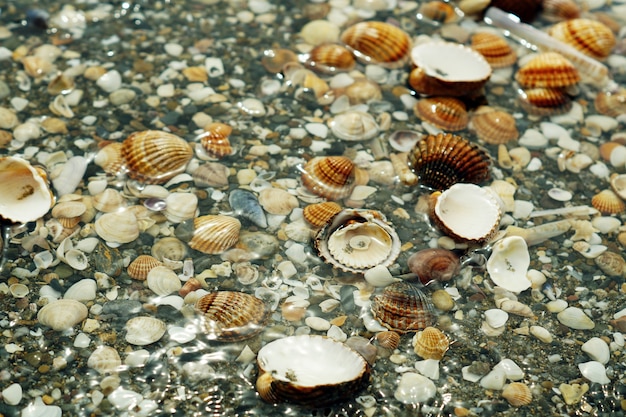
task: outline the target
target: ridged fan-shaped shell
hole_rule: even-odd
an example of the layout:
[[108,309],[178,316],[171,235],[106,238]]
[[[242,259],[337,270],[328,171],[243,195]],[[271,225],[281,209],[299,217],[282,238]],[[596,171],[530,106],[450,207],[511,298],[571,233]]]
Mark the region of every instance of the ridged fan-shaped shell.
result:
[[431,302],[421,290],[414,285],[404,281],[391,284],[383,289],[383,293],[374,297],[372,304],[372,312],[375,318],[384,326],[391,330],[402,333],[423,329],[432,325],[435,321],[434,308]]
[[592,206],[604,214],[618,214],[622,212],[626,209],[626,204],[612,189],[606,189],[599,192],[592,197],[591,202]]
[[478,32],[473,35],[471,39],[471,47],[485,58],[492,68],[503,68],[513,65],[517,60],[517,54],[504,38],[496,34],[488,32]]
[[554,52],[546,52],[538,54],[523,65],[515,75],[515,79],[524,87],[545,87],[549,88],[562,87],[573,85],[579,82],[581,78],[579,73],[575,66],[566,58],[561,54]]
[[387,23],[376,21],[361,22],[349,27],[341,34],[340,39],[354,54],[358,59],[366,63],[377,64],[392,68],[396,68],[402,66],[407,60],[411,45],[411,41],[409,35],[401,29],[397,27]]
[[465,105],[461,100],[451,97],[429,97],[418,100],[414,107],[414,112],[416,116],[424,121],[433,125],[443,130],[452,132],[462,130],[467,126],[469,118]]
[[259,298],[242,292],[226,291],[217,291],[205,295],[197,301],[195,306],[202,318],[202,325],[209,338],[223,342],[232,342],[246,339],[252,337],[261,332],[271,312],[267,305]]
[[212,122],[204,128],[205,131],[200,136],[200,141],[202,146],[209,156],[219,159],[232,154],[233,150],[229,140],[229,137],[232,132],[232,127],[228,124],[217,122]]
[[626,88],[621,87],[616,92],[604,91],[598,92],[594,101],[595,109],[600,113],[612,117],[617,117],[626,114]]
[[413,345],[415,353],[423,359],[428,359],[441,360],[449,348],[450,342],[448,337],[440,330],[434,327],[429,326],[418,332],[416,334],[413,340]]
[[242,224],[236,218],[224,215],[205,215],[193,219],[194,230],[192,238],[188,243],[192,249],[208,254],[220,254],[236,244],[239,238],[239,232]]
[[182,172],[193,155],[192,148],[185,140],[171,133],[153,130],[134,132],[123,141],[121,152],[129,177],[145,183],[163,183]]
[[349,49],[339,44],[322,44],[313,48],[309,53],[306,63],[311,69],[324,73],[331,74],[333,73],[352,70],[356,64],[356,60]]
[[542,0],[542,16],[551,21],[561,21],[575,19],[579,19],[581,12],[581,7],[573,0]]
[[303,210],[303,216],[307,222],[316,227],[322,227],[327,223],[338,213],[343,209],[338,203],[330,201],[307,205]]
[[459,257],[452,251],[442,248],[425,248],[411,255],[407,260],[407,264],[412,273],[416,274],[421,282],[425,285],[434,280],[442,282],[449,281],[460,272],[461,267]]
[[503,110],[496,109],[486,106],[480,106],[473,115],[470,122],[470,127],[476,134],[478,138],[489,144],[504,144],[518,139],[519,135],[516,125],[515,118],[509,113]]
[[329,200],[338,200],[349,196],[353,191],[355,184],[355,164],[348,158],[340,156],[328,156],[326,157],[315,157],[308,161],[303,167],[301,176],[303,185],[311,192]]
[[124,172],[124,159],[122,156],[122,142],[112,142],[100,149],[96,154],[94,159],[94,163],[102,168],[107,174],[116,176]]
[[425,19],[431,22],[436,23],[443,24],[455,22],[459,20],[461,16],[456,11],[454,7],[450,3],[437,0],[422,3],[418,9],[418,19]]
[[518,91],[518,100],[522,108],[531,115],[546,116],[566,113],[571,109],[572,105],[571,98],[562,89],[556,88],[549,88],[540,87],[520,90]]
[[126,205],[126,200],[124,196],[118,190],[111,188],[107,188],[99,193],[93,196],[92,201],[93,207],[99,211],[107,213],[117,211]]
[[392,350],[395,350],[399,345],[401,337],[400,334],[394,331],[384,331],[376,334],[376,339],[379,345],[384,348]]
[[127,268],[127,272],[130,277],[137,280],[146,280],[149,272],[155,267],[163,265],[159,260],[154,257],[150,255],[140,255],[130,263]]
[[419,140],[408,155],[408,165],[419,178],[420,183],[437,190],[443,190],[458,182],[471,183],[480,183],[489,179],[490,175],[489,171],[491,162],[488,154],[476,145],[459,136],[447,133],[449,134],[428,135]]
[[608,57],[616,43],[615,37],[611,29],[601,22],[589,19],[579,18],[558,23],[551,27],[548,32],[551,36],[565,43],[570,45],[583,53],[596,59],[602,60]]
[[82,303],[72,299],[60,299],[51,302],[42,307],[37,314],[37,318],[40,324],[47,326],[57,331],[61,331],[68,330],[88,317],[88,308]]
[[87,366],[92,369],[96,370],[99,374],[104,374],[116,372],[120,369],[122,362],[118,352],[115,348],[108,346],[98,346],[90,355],[87,361]]
[[532,402],[532,393],[529,387],[525,383],[519,382],[512,382],[504,387],[501,395],[505,399],[514,407],[519,407],[523,406],[528,405]]

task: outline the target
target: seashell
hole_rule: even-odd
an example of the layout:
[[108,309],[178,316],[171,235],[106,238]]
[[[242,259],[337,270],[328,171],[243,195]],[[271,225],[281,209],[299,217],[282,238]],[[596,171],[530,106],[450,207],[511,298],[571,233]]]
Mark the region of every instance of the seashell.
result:
[[106,188],[105,190],[93,196],[92,200],[92,204],[95,209],[101,212],[108,213],[117,211],[126,205],[126,200],[122,194],[118,190],[111,188]]
[[138,316],[128,320],[125,325],[125,332],[126,330],[125,341],[133,345],[142,346],[154,343],[161,339],[166,330],[166,325],[163,321],[156,318],[145,316]]
[[205,215],[193,219],[193,234],[187,245],[193,249],[208,254],[217,254],[222,253],[236,244],[239,238],[239,232],[242,224],[236,218],[224,215]]
[[488,180],[490,176],[489,170],[491,162],[487,153],[476,145],[459,136],[449,134],[427,135],[419,140],[408,156],[407,161],[410,168],[419,177],[419,183],[437,190],[444,190],[456,183],[480,183]]
[[592,337],[581,346],[581,350],[587,354],[592,360],[599,362],[606,365],[610,359],[611,354],[609,345],[602,339],[598,337]]
[[172,223],[179,223],[185,220],[193,218],[196,214],[198,203],[198,198],[195,193],[181,192],[173,192],[166,199],[166,207],[164,214],[168,221]]
[[434,0],[436,1],[429,1],[421,4],[417,12],[417,18],[420,20],[425,20],[437,24],[444,24],[456,22],[462,17],[462,12],[457,12],[457,10],[447,2]]
[[203,148],[210,157],[219,159],[232,154],[233,150],[229,140],[229,137],[232,132],[232,127],[229,125],[224,123],[214,122],[204,127],[204,132],[198,136]]
[[267,228],[267,221],[265,213],[256,196],[248,190],[236,189],[231,191],[229,197],[229,203],[236,215],[244,218],[250,221],[259,227],[263,228]]
[[413,345],[415,353],[422,358],[425,359],[441,360],[449,348],[450,342],[447,336],[440,330],[434,327],[429,326],[420,331],[417,332],[413,339]]
[[62,226],[68,228],[72,228],[78,224],[81,220],[81,217],[85,212],[87,208],[83,202],[79,201],[63,201],[57,203],[52,209],[51,213],[52,217],[57,218]]
[[96,154],[94,159],[94,163],[102,168],[108,175],[117,176],[124,172],[124,159],[122,156],[122,142],[112,142],[100,149]]
[[394,331],[384,331],[376,334],[376,339],[379,345],[384,348],[392,350],[395,350],[399,345],[401,337],[400,334]]
[[407,261],[408,266],[412,273],[416,274],[421,282],[425,285],[434,280],[444,282],[449,281],[459,273],[461,268],[459,257],[451,251],[443,248],[427,248],[419,251],[410,256]]
[[389,143],[393,149],[399,152],[408,152],[414,147],[417,142],[423,135],[419,132],[412,130],[398,130],[390,134],[388,138]]
[[280,48],[275,49],[270,49],[263,51],[263,56],[261,59],[261,63],[264,68],[269,72],[275,74],[282,72],[285,65],[298,62],[298,56],[292,51],[288,49]]
[[626,88],[620,88],[616,91],[599,91],[594,101],[595,109],[600,113],[612,117],[617,117],[626,114]]
[[626,207],[626,203],[611,189],[606,189],[597,193],[592,197],[591,201],[591,205],[603,214],[618,214],[624,211]]
[[278,188],[271,187],[269,188],[265,188],[260,191],[258,200],[264,210],[271,214],[285,216],[290,214],[292,210],[299,206],[299,202],[296,197],[285,190]]
[[430,97],[418,100],[414,107],[414,112],[417,117],[430,124],[445,131],[458,131],[463,129],[467,126],[469,117],[464,103],[460,100],[453,97]]
[[518,100],[523,109],[528,113],[532,115],[545,116],[561,114],[568,112],[572,106],[571,100],[567,93],[561,89],[557,88],[550,88],[538,87],[522,90],[518,90]]
[[415,404],[425,403],[432,399],[437,393],[437,388],[434,382],[424,375],[414,372],[403,372],[398,382],[394,394],[394,398],[401,403],[406,404],[410,407],[417,405]]
[[548,34],[553,37],[573,47],[586,55],[598,60],[602,60],[608,57],[616,43],[615,37],[610,28],[600,21],[588,19],[579,18],[557,23],[548,29]]
[[107,213],[105,213],[95,221],[94,228],[99,237],[108,243],[122,244],[131,242],[138,238],[140,232],[136,216],[131,212],[126,210]]
[[285,83],[288,85],[299,88],[303,90],[312,92],[318,99],[323,97],[330,89],[328,83],[312,71],[305,68],[298,64],[296,65],[288,65],[283,68]]
[[308,223],[316,227],[322,227],[327,223],[337,214],[343,209],[339,204],[331,201],[316,203],[308,205],[303,209],[303,217]]
[[453,185],[448,189],[442,192],[434,192],[429,203],[430,217],[433,222],[442,232],[456,241],[470,243],[482,243],[488,241],[498,230],[501,217],[501,210],[499,204],[495,198],[493,192],[486,188],[480,187],[474,184],[458,183]]
[[497,285],[511,292],[518,293],[530,288],[532,282],[526,277],[530,263],[530,257],[526,242],[522,237],[516,236],[509,236],[494,243],[492,252],[487,262],[487,270],[492,281]]
[[[273,341],[259,349],[257,363],[259,374],[256,384],[257,391],[263,400],[270,403],[286,402],[319,408],[328,406],[349,399],[367,386],[370,375],[370,367],[365,359],[358,353],[344,344],[327,337],[312,335],[287,336]],[[316,366],[309,366],[314,362]]]
[[326,74],[332,74],[338,72],[349,71],[353,69],[356,64],[356,60],[349,49],[339,44],[326,43],[326,44],[317,45],[309,53],[305,61],[306,65],[313,70]]
[[374,100],[378,100],[382,99],[382,91],[380,85],[376,82],[364,77],[359,77],[352,83],[346,87],[343,91],[346,97],[348,98],[351,105],[364,104],[368,103]]
[[576,330],[590,330],[594,328],[595,324],[584,312],[584,311],[577,307],[568,307],[562,311],[557,314],[557,318],[561,324]]
[[37,315],[37,319],[40,324],[47,326],[57,331],[64,331],[69,329],[86,319],[88,315],[88,309],[84,304],[78,301],[70,299],[60,299],[51,302],[40,309]]
[[14,223],[25,223],[36,220],[44,216],[55,203],[54,195],[49,187],[47,175],[42,169],[33,167],[28,161],[17,157],[10,156],[0,158],[0,217]]
[[517,54],[504,38],[497,34],[489,32],[478,32],[471,36],[471,48],[473,49],[482,55],[492,68],[502,68],[511,66],[517,62]]
[[147,130],[133,133],[126,138],[122,144],[121,153],[124,160],[126,169],[129,177],[145,183],[156,184],[164,183],[176,175],[182,173],[193,156],[192,147],[183,139],[171,133],[153,130]]
[[339,138],[348,141],[362,141],[371,139],[379,133],[380,127],[371,114],[362,111],[358,111],[347,111],[336,116],[329,122],[329,126],[333,134]]
[[581,78],[579,73],[575,66],[566,58],[562,55],[556,52],[544,52],[538,54],[520,67],[514,78],[524,87],[542,87],[549,88],[566,87],[578,83]]
[[575,19],[579,19],[581,12],[581,10],[578,4],[573,0],[542,0],[542,16],[548,20],[553,21],[561,21]]
[[87,361],[87,366],[92,369],[96,370],[99,374],[104,375],[104,374],[118,372],[121,368],[122,362],[118,352],[115,348],[108,346],[98,346],[90,355]]
[[383,213],[371,210],[346,209],[334,216],[315,236],[314,243],[320,257],[326,262],[337,268],[347,272],[362,273],[369,269],[379,265],[388,266],[392,264],[400,253],[401,242],[395,230],[387,223]]
[[467,91],[463,88],[459,88],[455,83],[449,83],[441,81],[428,75],[425,70],[419,67],[415,67],[410,71],[408,82],[411,88],[416,92],[423,95],[452,96],[463,96],[474,92],[474,90]]
[[182,283],[175,272],[165,266],[157,266],[150,269],[147,275],[147,287],[160,296],[165,296],[179,291],[182,287]]
[[203,328],[209,339],[224,342],[234,342],[253,337],[262,331],[271,313],[267,305],[259,298],[242,292],[226,291],[217,291],[205,295],[196,302],[195,307],[201,316]]
[[132,278],[138,280],[146,280],[149,272],[155,267],[163,265],[159,260],[154,257],[150,255],[139,255],[128,265],[127,270],[128,275]]
[[479,139],[489,144],[497,145],[506,143],[517,140],[520,136],[516,126],[516,122],[514,117],[506,111],[500,110],[487,106],[481,106],[474,113],[469,124],[469,128],[475,132]]
[[525,383],[517,382],[512,382],[504,387],[501,395],[505,399],[514,407],[520,407],[528,405],[532,402],[532,394],[530,388]]
[[623,276],[626,271],[626,262],[623,257],[619,254],[614,252],[609,251],[605,251],[599,255],[594,259],[595,264],[602,270],[602,272],[608,276]]
[[62,260],[71,267],[76,270],[84,270],[88,268],[89,264],[88,259],[84,252],[78,249],[71,249],[64,253]]
[[504,11],[511,13],[515,15],[524,22],[528,22],[532,21],[540,9],[542,0],[527,0],[522,2],[514,0],[492,0],[490,4],[491,7],[496,7]]
[[29,287],[24,284],[18,283],[14,283],[9,286],[9,291],[14,298],[23,298],[27,296],[30,292]]
[[372,304],[372,315],[385,327],[399,333],[403,333],[423,329],[432,325],[435,321],[434,312],[434,308],[431,302],[423,293],[419,288],[407,282],[395,282],[384,288],[383,293],[374,297]]
[[48,59],[38,56],[34,56],[26,56],[21,59],[21,62],[24,68],[24,70],[30,77],[35,78],[39,78],[43,77],[53,70],[53,64]]
[[301,177],[303,185],[311,192],[321,197],[331,200],[338,200],[349,196],[352,192],[355,186],[355,166],[351,160],[345,157],[339,156],[327,156],[325,157],[315,157],[308,161],[301,169]]
[[411,45],[411,40],[408,34],[396,26],[387,23],[376,21],[367,21],[357,23],[344,30],[340,36],[341,41],[356,57],[359,60],[366,64],[376,64],[390,68],[398,68],[404,65],[408,58]]
[[622,199],[626,200],[626,174],[619,174],[615,173],[610,176],[610,181],[611,189]]
[[583,377],[587,379],[591,382],[601,384],[603,385],[608,384],[611,382],[607,375],[605,366],[601,363],[596,361],[588,361],[590,362],[579,363],[578,367]]
[[177,269],[182,268],[182,262],[187,256],[187,250],[186,246],[182,241],[175,237],[170,236],[161,238],[152,245],[151,254],[156,259],[172,269]]
[[209,187],[218,188],[228,187],[228,178],[230,174],[229,168],[225,165],[214,162],[206,162],[193,171],[192,176],[195,185],[200,188],[207,188]]

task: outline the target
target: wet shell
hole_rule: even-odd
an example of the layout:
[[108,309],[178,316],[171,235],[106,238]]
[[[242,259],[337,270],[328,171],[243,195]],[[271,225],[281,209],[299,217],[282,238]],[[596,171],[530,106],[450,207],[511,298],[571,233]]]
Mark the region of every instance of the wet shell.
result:
[[372,304],[372,312],[375,318],[385,327],[389,329],[400,333],[404,333],[423,329],[432,325],[435,321],[434,308],[431,302],[423,293],[419,288],[407,282],[395,282],[384,288],[383,293],[374,297]]
[[333,266],[347,272],[362,273],[378,265],[388,266],[392,264],[400,253],[401,242],[396,232],[387,222],[383,214],[372,210],[366,210],[346,209],[337,214],[332,220],[317,233],[315,239],[315,246],[321,258]]
[[34,167],[26,160],[16,157],[2,157],[0,161],[0,217],[12,222],[23,223],[34,221],[44,216],[54,204],[55,200],[44,171]]
[[626,204],[612,189],[606,189],[599,192],[592,197],[591,202],[592,206],[604,214],[618,214],[624,211]]
[[166,207],[164,214],[168,221],[172,223],[179,223],[185,220],[193,218],[196,214],[198,203],[198,198],[195,193],[181,192],[175,192],[168,195],[166,199]]
[[352,161],[346,157],[338,156],[329,156],[325,157],[315,157],[308,161],[303,167],[301,176],[303,185],[312,193],[330,200],[338,200],[349,196],[353,190],[355,185],[355,167]]
[[202,325],[209,339],[217,340],[223,342],[232,342],[246,339],[252,337],[261,332],[271,312],[267,305],[261,299],[245,293],[230,291],[216,291],[203,296],[197,301],[195,306],[202,318]]
[[371,139],[379,133],[380,127],[371,114],[360,111],[348,111],[335,116],[329,123],[331,130],[336,137],[348,141],[362,141]]
[[109,175],[116,176],[124,172],[124,159],[122,156],[122,142],[113,142],[105,146],[98,151],[94,159],[94,163],[99,166]]
[[201,165],[193,171],[192,176],[195,186],[202,188],[210,187],[221,188],[228,186],[228,178],[230,174],[229,168],[225,165],[215,162],[208,162]]
[[177,292],[182,288],[182,284],[176,273],[172,270],[164,266],[156,266],[149,271],[147,275],[147,285],[154,293],[160,296],[165,296]]
[[542,16],[551,21],[560,21],[574,19],[580,18],[581,10],[578,4],[573,0],[542,0]]
[[542,0],[526,0],[522,1],[518,0],[491,0],[490,6],[499,8],[500,9],[512,13],[520,18],[524,22],[528,22],[532,21],[540,9]]
[[260,191],[258,200],[264,210],[271,214],[285,216],[290,214],[292,210],[298,207],[299,203],[298,199],[287,191],[279,188],[269,187]]
[[107,242],[121,244],[132,242],[139,236],[139,228],[136,216],[127,210],[109,213],[106,213],[101,216],[95,221],[94,228],[99,237],[100,237]]
[[610,176],[610,181],[611,189],[622,199],[626,200],[626,174],[619,174],[615,173]]
[[267,344],[258,351],[257,361],[259,376],[256,382],[256,389],[263,400],[270,403],[275,403],[283,401],[317,408],[324,407],[349,399],[367,386],[370,374],[370,367],[364,357],[346,345],[327,337],[312,335],[300,335],[282,338]]
[[239,238],[239,233],[241,226],[239,220],[233,217],[222,215],[205,215],[193,219],[194,230],[192,238],[188,243],[192,249],[208,254],[220,254],[236,244]]
[[602,253],[594,259],[594,261],[598,267],[602,270],[602,272],[609,276],[622,276],[626,270],[626,262],[623,257],[619,254],[614,252],[607,251]]
[[122,194],[118,190],[111,188],[106,188],[105,190],[93,196],[92,200],[92,204],[95,209],[101,212],[108,213],[117,211],[126,205],[126,200]]
[[341,45],[335,44],[322,44],[313,48],[309,53],[306,63],[312,70],[328,74],[339,72],[352,70],[356,64],[356,61],[350,50]]
[[264,51],[261,59],[261,63],[264,68],[269,72],[274,74],[282,72],[285,65],[298,62],[298,56],[292,51],[288,49],[280,48],[275,49],[269,49]]
[[74,227],[80,222],[82,214],[86,211],[87,207],[82,201],[63,201],[57,203],[52,209],[51,213],[54,218],[58,219],[60,223],[63,227],[70,228]]
[[473,115],[470,122],[470,129],[475,132],[479,139],[489,144],[497,145],[506,143],[517,140],[519,136],[515,119],[512,115],[505,111],[496,109],[486,106],[480,106]]
[[429,327],[417,332],[413,340],[413,345],[415,353],[423,359],[428,359],[441,360],[449,348],[450,342],[447,336],[440,330],[434,327]]
[[423,69],[419,67],[416,67],[410,71],[408,82],[412,89],[418,93],[424,95],[457,96],[462,96],[475,91],[471,87],[468,92],[464,88],[460,88],[454,83],[449,83],[441,81],[433,77],[427,75]]
[[221,158],[233,154],[233,149],[228,138],[232,132],[232,127],[224,123],[214,122],[216,123],[211,123],[204,128],[205,131],[199,136],[202,146],[209,156],[215,158]]
[[378,100],[382,99],[382,91],[379,84],[369,79],[370,78],[358,77],[355,81],[345,88],[344,93],[348,98],[351,105],[364,104],[374,100]]
[[341,34],[340,39],[353,53],[359,60],[365,63],[377,64],[392,68],[397,68],[403,65],[408,58],[411,45],[411,41],[409,35],[401,29],[397,27],[387,23],[376,21],[367,21],[358,23],[348,28]]
[[125,329],[126,333],[125,340],[132,345],[143,346],[154,343],[161,339],[165,333],[166,329],[166,325],[163,321],[156,318],[145,316],[140,316],[132,318],[126,322]]
[[532,402],[532,394],[530,389],[525,383],[517,382],[513,382],[504,387],[502,393],[502,397],[508,401],[511,406],[515,407],[519,407],[523,406],[528,405]]
[[517,60],[517,54],[504,38],[496,34],[488,32],[478,32],[473,35],[471,39],[471,47],[485,58],[492,68],[503,68],[513,65]]
[[585,54],[595,59],[602,60],[609,56],[616,43],[615,36],[609,27],[598,21],[589,19],[577,18],[558,23],[550,28],[548,32],[551,36],[568,44]]
[[303,216],[307,222],[316,227],[322,227],[327,223],[338,213],[343,209],[339,204],[329,201],[319,203],[311,204],[303,208]]
[[86,362],[88,367],[95,370],[102,375],[119,371],[122,364],[119,354],[115,348],[108,346],[98,346],[91,354]]
[[395,350],[399,345],[401,338],[400,334],[394,331],[384,331],[376,334],[376,339],[379,345],[384,348],[392,350]]
[[442,24],[455,22],[459,20],[461,16],[456,11],[454,7],[447,2],[434,0],[436,1],[429,1],[420,5],[417,16],[418,19],[424,19],[434,23]]
[[163,237],[154,243],[151,250],[151,255],[165,265],[173,269],[182,267],[182,261],[187,257],[187,250],[186,245],[176,237],[170,236],[168,237]]
[[408,164],[411,169],[419,178],[419,183],[437,190],[443,190],[458,182],[471,183],[481,183],[488,180],[490,176],[489,170],[491,162],[488,154],[476,145],[459,136],[449,134],[427,135],[419,140],[408,155]]
[[461,100],[451,97],[431,97],[418,100],[414,107],[414,112],[416,116],[424,121],[433,125],[445,131],[458,131],[463,129],[467,126],[469,118],[465,105]]
[[145,183],[163,183],[185,170],[187,164],[193,156],[192,148],[185,140],[171,133],[153,130],[134,132],[123,141],[121,152],[129,177]]
[[595,109],[600,113],[612,117],[617,117],[626,114],[626,88],[619,88],[616,92],[602,91],[598,93],[594,101]]
[[88,308],[82,303],[72,299],[61,299],[51,302],[40,309],[37,315],[37,318],[40,324],[50,327],[54,330],[59,331],[67,330],[86,319],[88,315]]
[[419,251],[410,256],[407,261],[408,266],[411,271],[418,276],[419,279],[424,285],[434,280],[444,282],[449,281],[460,272],[460,259],[455,253],[449,250],[441,248],[427,248]]
[[150,255],[140,255],[130,263],[127,268],[127,272],[130,277],[137,280],[146,280],[149,272],[155,267],[163,265],[159,260],[154,257]]
[[575,66],[566,58],[561,54],[554,52],[546,52],[538,54],[523,65],[515,75],[515,79],[524,87],[544,87],[549,88],[564,87],[573,85],[579,82],[581,78],[579,73]]
[[556,88],[546,88],[541,87],[521,90],[519,90],[518,99],[520,104],[525,111],[531,115],[546,116],[566,113],[571,109],[572,105],[571,99],[562,89]]

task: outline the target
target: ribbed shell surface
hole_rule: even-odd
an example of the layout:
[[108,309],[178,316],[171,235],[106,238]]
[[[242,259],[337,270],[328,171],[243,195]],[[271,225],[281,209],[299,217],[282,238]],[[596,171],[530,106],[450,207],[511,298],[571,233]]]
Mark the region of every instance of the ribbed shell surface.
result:
[[496,34],[485,32],[478,32],[471,37],[471,47],[485,58],[492,68],[501,68],[513,65],[517,60],[517,54],[511,47],[504,38]]
[[239,220],[233,217],[222,215],[205,215],[193,219],[194,227],[194,231],[192,237],[188,243],[192,249],[208,254],[218,254],[225,251],[237,243],[241,226]]
[[304,185],[308,190],[315,194],[330,200],[336,200],[344,198],[350,195],[355,185],[355,167],[352,161],[348,158],[340,156],[329,156],[327,157],[316,157],[307,162],[303,168],[301,177]]
[[545,52],[537,55],[521,67],[515,75],[515,79],[524,87],[545,87],[549,88],[566,87],[578,83],[581,78],[579,73],[575,66],[566,58],[560,54],[555,52]]
[[518,97],[522,108],[530,114],[537,115],[548,115],[561,114],[570,110],[572,106],[571,99],[563,90],[556,88],[549,88],[540,87],[521,90]]
[[367,63],[377,64],[393,68],[401,66],[406,62],[411,46],[411,40],[407,33],[395,26],[384,22],[374,21],[367,21],[358,23],[346,29],[341,35],[341,40],[355,55],[359,59]]
[[372,312],[375,318],[384,326],[391,330],[403,333],[420,330],[432,325],[435,321],[434,310],[432,303],[421,290],[412,284],[405,282],[396,282],[386,287],[381,295],[375,296],[372,305]]
[[514,117],[505,111],[491,108],[487,108],[482,110],[476,112],[471,119],[470,128],[474,130],[479,138],[485,142],[491,144],[500,144],[519,139],[519,133],[516,127],[516,122]]
[[311,204],[303,208],[303,216],[307,222],[316,227],[322,227],[334,217],[338,213],[343,209],[339,204],[329,201],[319,203]]
[[336,72],[349,71],[356,65],[356,61],[350,50],[342,45],[325,43],[314,47],[310,52],[306,64],[313,70],[318,72],[331,74]]
[[616,43],[615,37],[611,29],[604,24],[595,20],[579,18],[563,21],[551,27],[548,32],[551,36],[564,42],[572,46],[583,53],[595,59],[602,60],[608,57]]
[[461,100],[451,97],[431,97],[418,100],[414,108],[415,115],[424,121],[446,131],[458,131],[464,129],[467,125],[469,119],[465,104]]

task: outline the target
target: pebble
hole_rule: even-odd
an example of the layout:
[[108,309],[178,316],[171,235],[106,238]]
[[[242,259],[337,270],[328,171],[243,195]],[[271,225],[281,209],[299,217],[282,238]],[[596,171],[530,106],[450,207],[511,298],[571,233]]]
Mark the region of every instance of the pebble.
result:
[[21,401],[23,393],[22,394],[22,389],[21,385],[17,383],[13,383],[6,388],[2,390],[2,397],[5,403],[9,405],[17,405]]
[[402,375],[395,391],[394,396],[397,400],[405,404],[417,404],[425,402],[434,397],[437,391],[436,386],[433,381],[422,375],[412,372],[407,372]]
[[331,325],[329,321],[323,318],[314,316],[310,316],[305,319],[305,324],[310,327],[314,330],[319,331],[326,331],[330,329]]
[[120,73],[116,70],[112,70],[107,72],[101,76],[96,80],[96,84],[104,91],[108,93],[111,93],[116,90],[120,88],[122,84],[122,79]]

